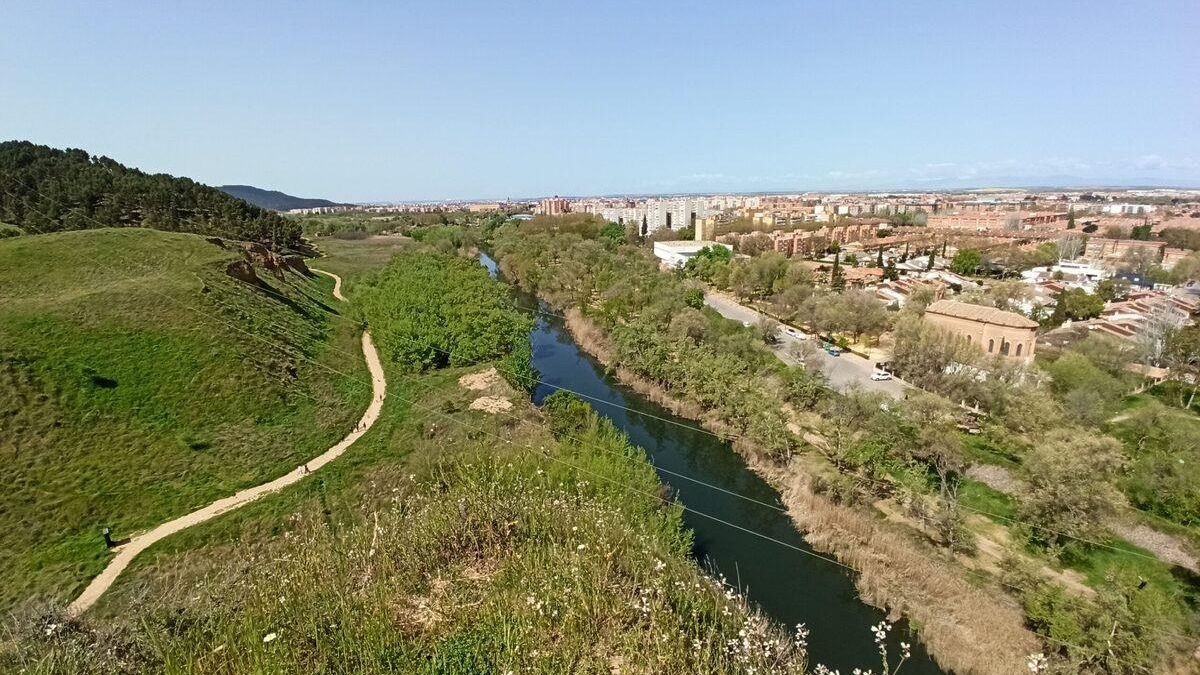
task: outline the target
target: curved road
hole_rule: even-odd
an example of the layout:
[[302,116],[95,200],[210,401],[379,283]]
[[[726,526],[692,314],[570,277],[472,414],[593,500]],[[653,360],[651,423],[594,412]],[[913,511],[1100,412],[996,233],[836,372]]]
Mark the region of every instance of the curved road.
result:
[[[386,394],[386,383],[383,369],[369,333],[364,331],[362,338],[362,349],[372,380],[372,401],[353,430],[339,442],[324,452],[286,474],[267,482],[238,492],[231,496],[216,501],[202,508],[138,534],[116,550],[116,554],[105,568],[69,606],[68,613],[78,615],[93,605],[137,555],[155,543],[177,532],[238,508],[300,481],[310,473],[319,469],[342,454],[375,423],[380,413]],[[335,279],[333,294],[338,300],[347,301],[341,293],[341,277],[321,270],[311,270]]]

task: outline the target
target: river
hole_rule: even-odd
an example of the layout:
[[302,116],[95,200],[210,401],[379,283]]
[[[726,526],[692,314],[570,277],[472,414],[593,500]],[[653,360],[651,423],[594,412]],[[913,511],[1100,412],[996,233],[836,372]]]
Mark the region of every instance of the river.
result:
[[[532,395],[536,405],[559,387],[588,396],[588,402],[647,452],[664,482],[672,487],[683,504],[727,523],[686,512],[684,522],[695,534],[694,556],[708,569],[722,573],[746,592],[751,602],[772,619],[790,628],[801,622],[808,627],[810,664],[820,663],[848,674],[855,667],[879,669],[878,653],[870,627],[885,619],[885,613],[859,600],[850,572],[811,549],[785,513],[734,495],[740,495],[783,508],[778,493],[750,469],[730,445],[617,382],[604,367],[578,347],[558,316],[548,313],[544,304],[514,288],[520,305],[538,314],[531,336],[534,363],[542,381]],[[905,675],[934,675],[942,673],[903,620],[892,629],[888,649],[894,663],[901,640],[913,643],[912,656],[901,669]],[[481,252],[480,261],[495,277],[499,274],[494,260]],[[663,469],[701,481],[695,482],[665,473]]]

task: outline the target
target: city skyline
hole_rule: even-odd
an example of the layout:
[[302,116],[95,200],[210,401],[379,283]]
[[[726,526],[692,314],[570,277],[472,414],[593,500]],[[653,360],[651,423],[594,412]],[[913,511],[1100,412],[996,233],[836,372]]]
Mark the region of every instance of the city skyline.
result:
[[[957,7],[929,2],[893,8],[864,3],[757,5],[754,12],[713,5],[558,4],[496,7],[490,4],[278,7],[237,5],[180,7],[13,4],[0,11],[8,30],[0,44],[0,77],[13,104],[0,109],[2,135],[57,147],[80,147],[149,171],[191,176],[209,184],[244,184],[348,202],[474,199],[553,195],[956,189],[971,187],[1200,185],[1200,92],[1193,85],[1200,52],[1191,39],[1200,23],[1195,3],[1160,2],[1147,7],[1098,2],[1084,14],[1068,3]],[[36,41],[47,33],[57,35],[55,50]]]

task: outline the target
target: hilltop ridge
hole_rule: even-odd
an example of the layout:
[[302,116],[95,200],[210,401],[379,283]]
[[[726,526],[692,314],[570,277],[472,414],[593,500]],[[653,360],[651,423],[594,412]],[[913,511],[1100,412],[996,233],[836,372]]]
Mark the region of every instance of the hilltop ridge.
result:
[[340,203],[320,198],[306,198],[298,197],[276,190],[270,190],[248,185],[221,185],[216,189],[261,208],[276,211],[287,211],[292,209],[331,206],[336,206]]
[[300,245],[301,227],[273,212],[248,203],[192,179],[164,174],[149,174],[106,157],[93,155],[82,149],[61,150],[25,141],[0,142],[0,222],[12,224],[31,234],[110,227],[140,227],[168,231],[187,232],[257,242],[280,250]]

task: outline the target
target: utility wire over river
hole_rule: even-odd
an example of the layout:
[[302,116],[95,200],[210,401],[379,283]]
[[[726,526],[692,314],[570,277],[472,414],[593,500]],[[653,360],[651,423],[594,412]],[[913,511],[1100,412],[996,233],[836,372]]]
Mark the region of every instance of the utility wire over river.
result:
[[[778,493],[748,467],[730,444],[638,395],[605,374],[605,369],[576,345],[559,316],[541,310],[531,338],[534,365],[541,379],[534,393],[535,404],[560,388],[580,394],[647,453],[665,481],[671,481],[671,471],[699,480],[671,483],[680,502],[710,516],[704,517],[685,511],[685,524],[695,532],[694,556],[748,593],[749,599],[771,618],[789,627],[803,622],[809,629],[809,661],[847,672],[863,663],[863,655],[878,653],[869,627],[887,619],[883,612],[859,600],[850,572],[809,547],[783,509],[764,505],[781,505]],[[903,622],[888,637],[890,651],[898,654],[900,641],[913,642],[912,656],[902,667],[906,674],[934,675],[942,672]],[[535,298],[514,288],[519,303],[530,309],[545,309]],[[494,275],[499,275],[495,261],[481,253],[480,262]]]

